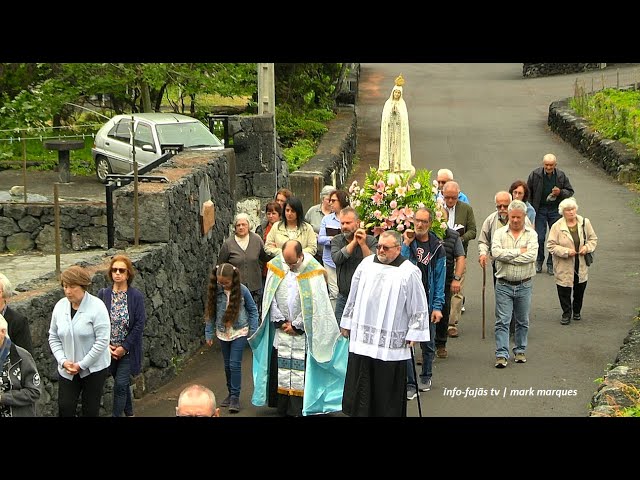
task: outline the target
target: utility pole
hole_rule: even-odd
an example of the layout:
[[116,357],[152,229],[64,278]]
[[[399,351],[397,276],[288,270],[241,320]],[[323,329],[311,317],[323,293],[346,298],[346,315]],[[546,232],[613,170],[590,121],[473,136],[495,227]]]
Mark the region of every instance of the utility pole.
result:
[[279,171],[276,150],[277,145],[276,138],[275,109],[275,88],[274,67],[274,63],[257,63],[258,73],[258,115],[268,114],[272,114],[273,124],[273,150],[274,156],[273,161],[276,178],[276,193],[279,187],[278,184],[278,173]]

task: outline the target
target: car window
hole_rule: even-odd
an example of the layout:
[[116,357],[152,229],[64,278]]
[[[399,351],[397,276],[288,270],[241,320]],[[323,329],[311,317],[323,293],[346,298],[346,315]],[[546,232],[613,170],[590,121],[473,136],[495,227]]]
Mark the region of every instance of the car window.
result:
[[122,119],[115,124],[108,133],[108,137],[121,141],[128,143],[130,143],[131,133],[131,119],[127,118]]
[[[138,123],[136,129],[134,138],[135,146],[140,148],[144,145],[149,145],[154,146],[153,136],[150,125],[143,123]],[[154,151],[155,153],[155,146]]]
[[183,144],[184,148],[201,147],[222,146],[222,142],[200,122],[189,122],[185,123],[169,124],[156,125],[159,140],[161,145],[170,144]]

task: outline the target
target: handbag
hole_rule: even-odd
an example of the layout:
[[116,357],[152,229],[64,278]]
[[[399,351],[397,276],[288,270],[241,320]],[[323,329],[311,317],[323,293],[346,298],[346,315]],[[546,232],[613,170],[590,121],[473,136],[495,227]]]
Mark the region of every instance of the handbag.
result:
[[[586,265],[589,266],[592,264],[594,259],[593,252],[587,252],[589,253],[585,253],[584,257]],[[586,237],[585,222],[585,218],[583,218],[583,242],[585,246],[586,244]]]

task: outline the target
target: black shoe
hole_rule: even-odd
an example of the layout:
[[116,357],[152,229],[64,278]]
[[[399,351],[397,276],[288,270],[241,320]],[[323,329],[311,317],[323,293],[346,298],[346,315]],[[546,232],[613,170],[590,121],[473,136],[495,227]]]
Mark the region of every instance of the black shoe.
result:
[[221,407],[228,407],[230,404],[231,396],[229,395],[218,405]]
[[550,275],[554,275],[554,270],[552,265],[547,265],[547,273]]
[[574,313],[573,316],[573,320],[576,321],[580,321],[581,319],[581,314],[579,313]]
[[541,273],[542,271],[542,262],[536,262],[536,273]]
[[570,324],[571,321],[571,317],[569,316],[563,316],[560,323],[563,325],[567,325]]
[[231,413],[238,413],[240,410],[239,398],[235,396],[230,397],[230,402],[228,411]]

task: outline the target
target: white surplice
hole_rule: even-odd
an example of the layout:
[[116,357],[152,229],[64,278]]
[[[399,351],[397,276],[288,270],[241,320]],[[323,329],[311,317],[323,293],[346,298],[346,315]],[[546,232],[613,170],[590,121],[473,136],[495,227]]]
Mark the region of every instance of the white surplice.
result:
[[407,259],[398,267],[374,262],[375,255],[370,255],[361,262],[353,275],[350,293],[345,306],[340,326],[350,331],[349,351],[372,358],[388,361],[405,360],[411,358],[411,351],[406,345],[406,341],[430,341],[429,326],[428,302],[422,282],[420,270]]

